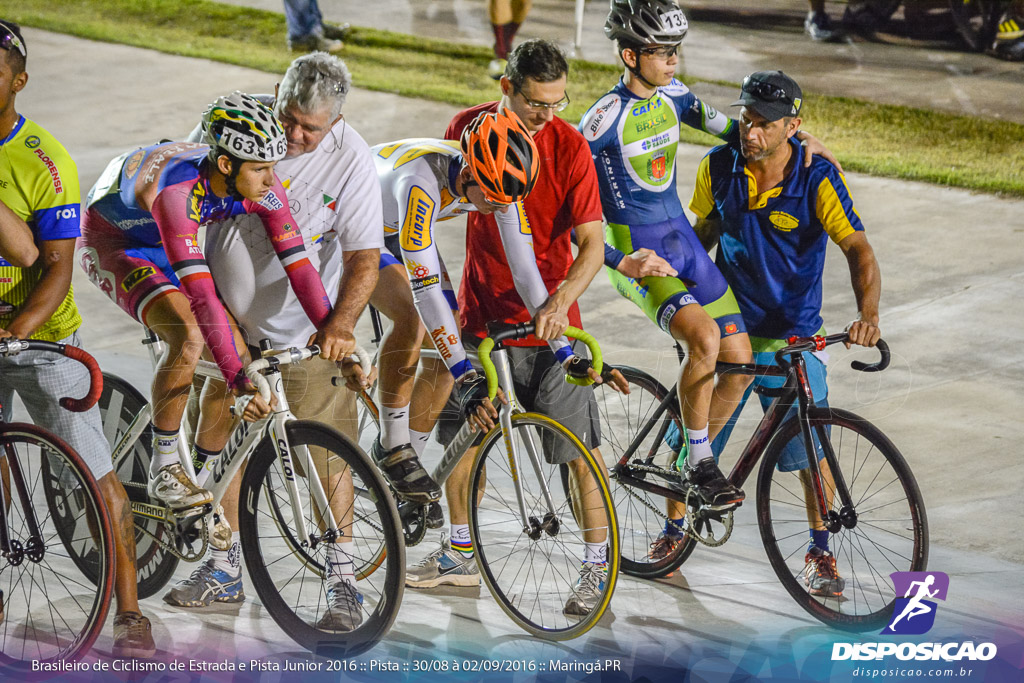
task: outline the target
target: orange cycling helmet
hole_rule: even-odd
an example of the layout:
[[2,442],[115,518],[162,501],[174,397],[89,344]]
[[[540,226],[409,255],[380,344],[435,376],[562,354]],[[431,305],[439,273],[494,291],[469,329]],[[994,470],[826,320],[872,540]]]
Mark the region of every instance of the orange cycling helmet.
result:
[[534,142],[527,128],[515,113],[508,109],[500,113],[481,113],[465,128],[461,137],[461,146],[464,162],[469,168],[474,179],[487,199],[497,204],[510,204],[525,198],[533,188],[539,174],[539,156]]

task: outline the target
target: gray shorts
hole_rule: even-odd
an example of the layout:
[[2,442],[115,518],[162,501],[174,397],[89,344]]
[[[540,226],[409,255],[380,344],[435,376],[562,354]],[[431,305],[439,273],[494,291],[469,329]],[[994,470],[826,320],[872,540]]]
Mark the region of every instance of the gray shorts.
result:
[[[0,396],[6,421],[12,421],[13,405],[13,394],[17,393],[35,424],[52,432],[77,451],[97,481],[112,471],[111,450],[103,432],[98,405],[82,413],[71,412],[59,406],[58,400],[63,397],[81,398],[87,393],[89,386],[89,374],[85,366],[71,359],[49,352],[25,351],[15,356],[0,358]],[[59,342],[66,345],[82,347],[77,332]]]
[[[593,388],[574,385],[565,381],[565,371],[547,346],[508,346],[516,396],[527,411],[541,413],[556,420],[579,437],[589,449],[600,447],[600,426],[596,399]],[[462,424],[457,391],[453,390],[439,418],[437,440],[446,447],[454,438]],[[544,448],[546,459],[552,464],[569,462],[578,455],[570,448],[559,448],[556,443],[553,448]],[[586,346],[574,341],[573,348],[578,355],[586,356]],[[463,341],[467,346],[475,348],[479,343],[478,339],[468,338]]]

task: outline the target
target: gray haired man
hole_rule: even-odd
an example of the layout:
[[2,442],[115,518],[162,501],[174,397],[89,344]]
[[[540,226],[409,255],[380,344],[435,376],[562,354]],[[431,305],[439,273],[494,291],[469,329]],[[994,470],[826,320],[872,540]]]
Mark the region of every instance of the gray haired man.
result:
[[[273,96],[256,96],[273,107],[287,134],[287,157],[276,166],[310,258],[318,268],[326,291],[334,294],[333,308],[326,324],[333,327],[342,347],[322,350],[322,358],[281,368],[291,411],[298,417],[327,423],[355,440],[357,436],[355,393],[332,386],[332,379],[341,375],[335,364],[325,358],[348,354],[355,346],[354,327],[377,282],[383,223],[380,192],[369,146],[340,114],[351,85],[351,75],[342,60],[319,51],[294,59]],[[288,285],[286,274],[260,225],[241,216],[208,227],[206,254],[219,294],[252,345],[267,338],[278,348],[304,346],[315,330]],[[187,579],[179,582],[163,597],[169,604],[200,608],[215,602],[240,602],[243,598],[237,527],[238,478],[224,498],[225,517],[233,532],[231,544],[224,550],[212,549],[210,558]],[[347,631],[361,624],[362,614],[353,570],[351,538],[342,539],[327,550],[326,599],[313,602],[327,606],[316,626],[324,630]],[[324,488],[331,495],[331,506],[343,530],[352,524],[352,506],[341,501],[351,498],[351,475],[318,459],[313,453]],[[194,450],[193,458],[209,472],[219,454]]]

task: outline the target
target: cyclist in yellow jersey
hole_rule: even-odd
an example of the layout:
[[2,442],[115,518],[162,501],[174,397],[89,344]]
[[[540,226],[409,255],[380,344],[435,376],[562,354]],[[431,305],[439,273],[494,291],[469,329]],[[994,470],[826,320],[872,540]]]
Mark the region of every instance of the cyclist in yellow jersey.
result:
[[[79,235],[80,195],[76,166],[64,148],[46,130],[16,112],[15,98],[28,82],[26,70],[27,49],[17,24],[0,19],[0,208],[0,246],[5,244],[8,235],[32,232],[39,246],[40,257],[33,263],[5,260],[9,253],[5,245],[0,260],[0,337],[30,338],[80,346],[77,331],[82,321],[76,306],[71,285],[75,239]],[[112,469],[111,453],[102,429],[97,406],[84,413],[72,413],[58,406],[58,397],[77,393],[82,385],[88,383],[88,370],[70,359],[28,351],[11,358],[0,358],[0,397],[6,413],[11,412],[12,396],[17,391],[33,420],[62,438],[80,454],[97,480],[109,510],[115,538],[115,591],[118,609],[114,621],[114,657],[152,657],[156,650],[149,622],[139,611],[136,576],[134,522],[127,494]],[[6,461],[0,457],[0,468],[6,468]]]

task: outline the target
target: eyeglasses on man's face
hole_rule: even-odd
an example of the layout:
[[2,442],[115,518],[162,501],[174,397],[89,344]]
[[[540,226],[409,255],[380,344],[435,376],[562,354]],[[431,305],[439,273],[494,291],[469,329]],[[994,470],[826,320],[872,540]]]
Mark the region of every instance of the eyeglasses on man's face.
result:
[[556,112],[560,112],[566,109],[570,103],[570,98],[566,93],[559,101],[552,103],[536,101],[528,98],[522,90],[515,91],[521,96],[528,107],[536,111],[547,110]]

